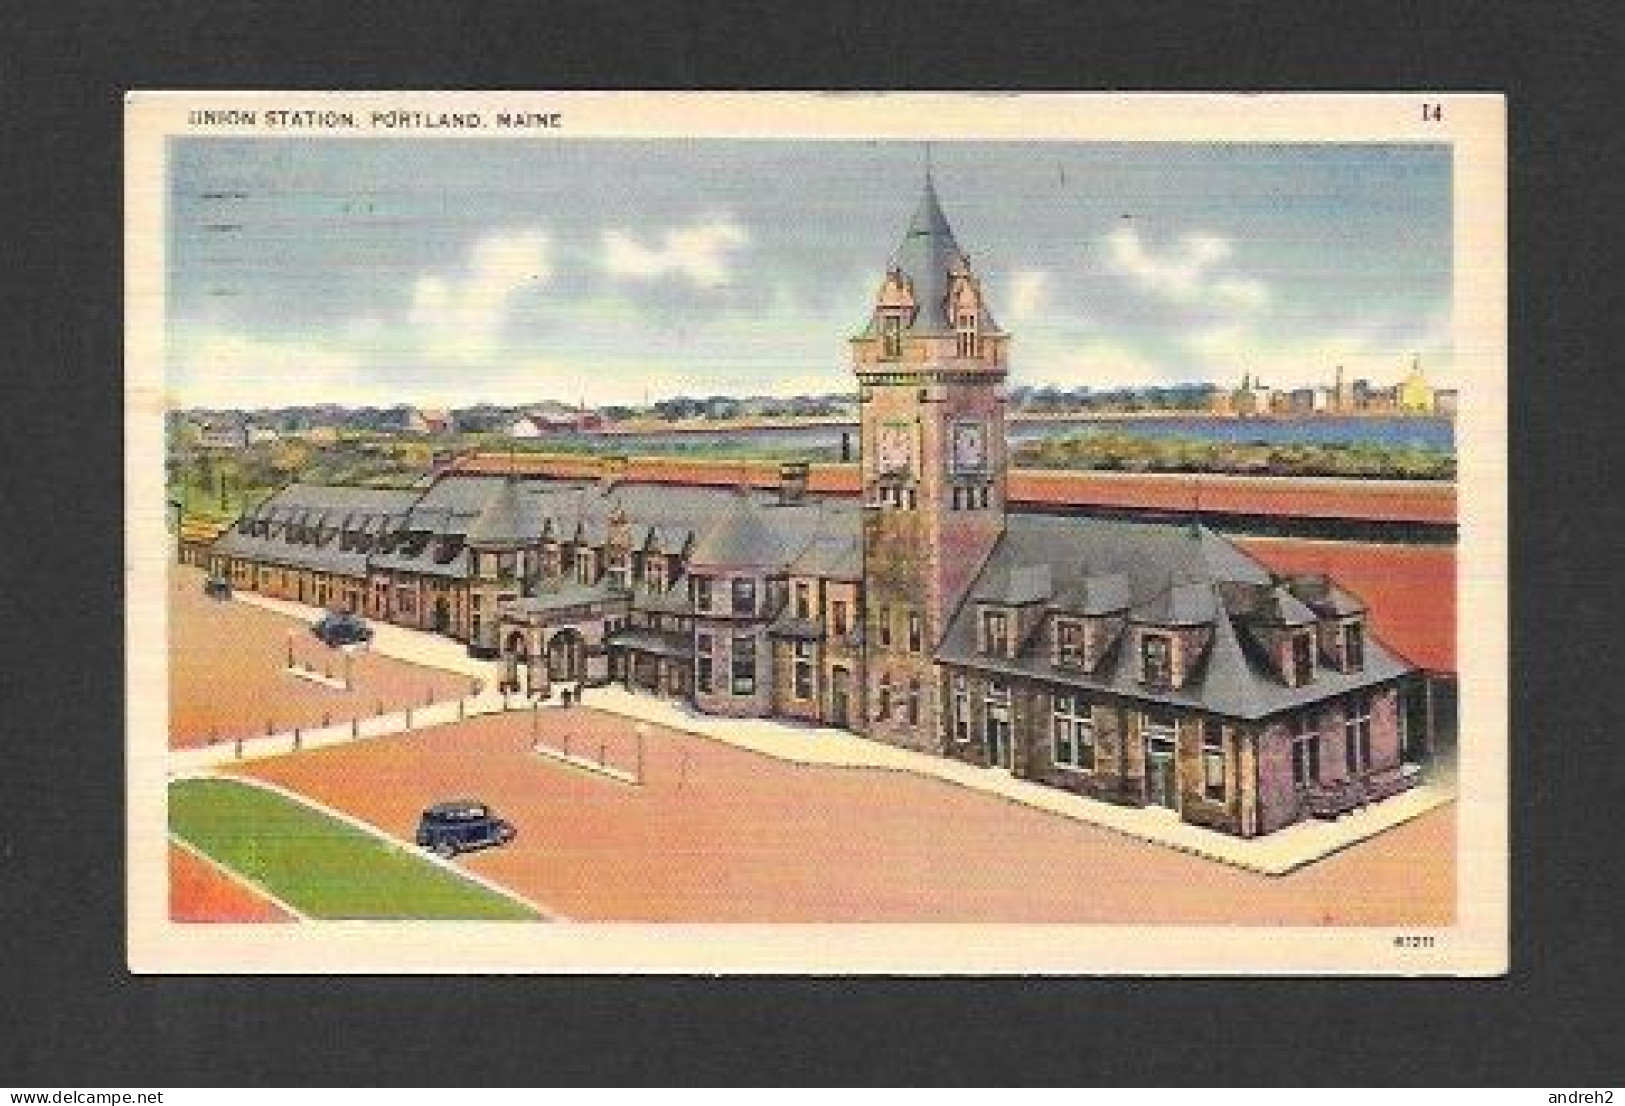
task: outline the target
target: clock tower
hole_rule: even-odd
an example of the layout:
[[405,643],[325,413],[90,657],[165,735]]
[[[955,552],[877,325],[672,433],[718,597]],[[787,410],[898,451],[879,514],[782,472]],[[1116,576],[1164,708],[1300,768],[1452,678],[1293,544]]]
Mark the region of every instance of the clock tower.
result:
[[942,752],[946,736],[940,720],[945,695],[932,660],[940,639],[1004,527],[1007,458],[1004,397],[1009,337],[995,324],[978,279],[945,218],[928,169],[923,195],[879,288],[867,326],[850,341],[859,386],[864,578],[865,717],[860,729],[872,737],[923,751]]

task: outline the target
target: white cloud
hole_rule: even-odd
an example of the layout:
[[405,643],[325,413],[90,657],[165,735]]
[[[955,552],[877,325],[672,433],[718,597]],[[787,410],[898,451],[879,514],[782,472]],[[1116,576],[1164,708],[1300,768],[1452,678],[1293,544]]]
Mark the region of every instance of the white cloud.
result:
[[1106,261],[1110,270],[1128,278],[1138,289],[1180,306],[1226,308],[1255,311],[1267,305],[1271,297],[1268,286],[1259,280],[1221,271],[1234,252],[1229,240],[1210,234],[1186,234],[1165,250],[1154,251],[1147,247],[1135,226],[1122,226],[1106,235]]
[[547,282],[552,276],[549,235],[535,228],[489,233],[474,244],[462,271],[454,275],[422,275],[413,283],[408,320],[417,333],[420,349],[431,356],[464,361],[490,355],[496,348],[515,292]]
[[727,283],[731,278],[730,252],[748,244],[750,237],[746,230],[728,218],[681,227],[671,228],[661,233],[655,246],[646,245],[625,230],[607,230],[602,233],[602,265],[613,276],[642,280],[668,275],[679,276],[700,287],[711,287]]
[[1009,303],[1006,315],[1010,323],[1018,324],[1040,316],[1048,300],[1048,275],[1041,271],[1029,271],[1016,272],[1010,280]]

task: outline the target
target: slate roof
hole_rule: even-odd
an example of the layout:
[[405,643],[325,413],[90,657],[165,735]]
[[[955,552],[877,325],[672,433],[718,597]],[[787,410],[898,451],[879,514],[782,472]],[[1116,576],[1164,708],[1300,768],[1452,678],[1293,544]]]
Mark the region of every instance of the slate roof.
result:
[[[1230,609],[1225,593],[1274,592],[1273,580],[1263,567],[1213,532],[1186,524],[1014,514],[971,590],[972,598],[952,618],[937,655],[946,663],[1244,719],[1254,719],[1400,677],[1412,670],[1378,641],[1368,636],[1364,670],[1354,674],[1322,668],[1310,684],[1296,688],[1286,685],[1235,622],[1250,617],[1246,608]],[[1009,593],[1012,583],[1034,578],[1021,570],[1045,564],[1051,566],[1054,594],[1046,603],[1049,610],[1099,613],[1118,606],[1125,590],[1135,621],[1212,626],[1211,639],[1184,688],[1156,691],[1141,685],[1134,651],[1118,647],[1110,648],[1097,671],[1085,674],[1053,666],[1045,633],[1022,642],[1015,658],[991,658],[977,649],[975,596]]]
[[[932,179],[928,172],[922,195],[900,243],[890,261],[890,267],[909,278],[916,309],[905,330],[919,334],[952,334],[954,328],[948,309],[949,275],[954,268],[969,265],[969,258],[959,246],[942,208]],[[985,302],[982,307],[986,331],[999,331]],[[878,334],[878,320],[872,315],[864,331],[866,337]]]
[[502,479],[489,496],[467,534],[466,540],[470,545],[483,548],[512,549],[526,544],[535,538],[536,532],[525,527],[517,479]]

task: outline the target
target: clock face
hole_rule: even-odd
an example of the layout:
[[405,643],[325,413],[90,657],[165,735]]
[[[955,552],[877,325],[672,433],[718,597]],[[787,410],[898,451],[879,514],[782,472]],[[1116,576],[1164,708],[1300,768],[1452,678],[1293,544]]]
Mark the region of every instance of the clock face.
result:
[[913,459],[913,429],[905,425],[880,427],[877,438],[877,458],[879,471],[885,473],[906,472],[911,470]]
[[961,471],[976,471],[984,469],[987,464],[987,442],[985,428],[982,423],[970,422],[956,423],[953,430],[952,457],[955,469]]

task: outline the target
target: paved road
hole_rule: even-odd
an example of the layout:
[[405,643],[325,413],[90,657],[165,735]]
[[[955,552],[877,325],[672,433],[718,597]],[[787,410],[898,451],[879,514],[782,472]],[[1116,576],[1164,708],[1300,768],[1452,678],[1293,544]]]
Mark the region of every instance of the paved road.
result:
[[1454,808],[1445,807],[1294,874],[1274,878],[1245,872],[935,780],[893,771],[796,765],[653,725],[646,726],[645,784],[639,788],[559,764],[531,751],[533,724],[544,742],[595,754],[600,741],[611,764],[636,764],[636,728],[621,717],[577,708],[481,718],[461,725],[303,753],[228,770],[281,784],[405,839],[424,805],[466,795],[489,802],[521,830],[513,846],[460,857],[458,863],[578,920],[771,922],[928,921],[1383,925],[1445,925],[1453,916],[1455,893]]

